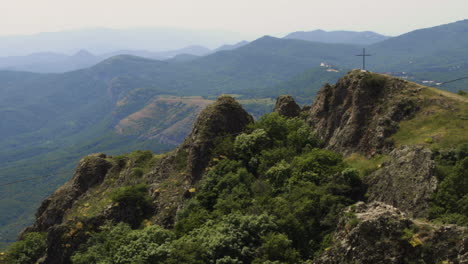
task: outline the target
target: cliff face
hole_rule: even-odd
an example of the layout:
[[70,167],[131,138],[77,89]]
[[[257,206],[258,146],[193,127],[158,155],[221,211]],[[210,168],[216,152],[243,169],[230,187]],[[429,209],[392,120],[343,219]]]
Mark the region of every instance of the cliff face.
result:
[[[246,125],[253,122],[253,118],[231,97],[223,96],[203,110],[196,121],[189,137],[173,152],[163,156],[156,156],[146,152],[137,152],[125,157],[114,157],[103,154],[94,154],[86,157],[81,160],[72,179],[50,196],[44,200],[36,214],[36,220],[34,224],[23,232],[47,232],[47,252],[39,262],[52,264],[70,263],[70,257],[88,237],[90,232],[97,231],[106,221],[123,222],[137,228],[143,219],[149,219],[161,225],[168,227],[173,226],[175,214],[189,194],[190,188],[200,179],[201,175],[210,162],[213,148],[218,139],[238,134],[245,129]],[[115,193],[120,192],[120,198],[125,191],[134,193],[143,190],[140,197],[148,197],[142,200],[129,199],[115,198]],[[138,184],[146,184],[147,188],[124,189]]]
[[398,122],[413,115],[418,109],[416,95],[421,91],[417,88],[412,88],[406,81],[386,76],[354,69],[334,85],[327,85],[320,90],[315,101],[310,110],[308,121],[315,129],[318,136],[325,141],[328,148],[342,153],[346,155],[355,152],[360,152],[369,157],[392,149],[393,143],[387,139],[398,130]]
[[380,168],[365,178],[365,181],[369,187],[368,190],[368,199],[371,201],[379,201],[396,207],[403,211],[411,217],[422,217],[426,216],[427,210],[431,197],[437,189],[438,181],[435,175],[435,163],[432,151],[427,148],[419,146],[404,146],[394,150],[390,153],[387,161],[382,164]]
[[349,263],[372,264],[426,263],[468,263],[468,241],[466,228],[451,225],[443,226],[437,226],[421,221],[412,220],[399,210],[387,204],[375,202],[370,204],[359,203],[351,207],[346,211],[337,228],[334,238],[335,243],[324,252],[314,263],[319,264],[345,264]]
[[191,180],[195,181],[199,179],[204,169],[207,165],[210,157],[212,148],[215,146],[216,138],[236,135],[243,131],[247,124],[252,123],[253,119],[232,97],[226,96],[221,96],[215,103],[209,106],[202,111],[195,122],[191,133],[177,150],[178,154],[185,153],[187,156],[187,171],[191,176]]
[[465,116],[468,101],[464,98],[388,76],[355,70],[339,80],[336,84],[323,87],[311,108],[307,119],[319,137],[325,141],[326,146],[347,156],[353,153],[359,153],[374,162],[381,157],[384,162],[374,165],[371,172],[363,178],[367,186],[367,203],[359,203],[348,208],[342,217],[334,235],[332,246],[326,249],[314,262],[323,264],[342,263],[468,263],[468,239],[466,228],[449,225],[437,225],[420,220],[428,216],[428,209],[439,184],[437,176],[433,149],[452,149],[459,145],[454,142],[466,143],[466,122]]
[[36,220],[33,226],[27,229],[27,231],[36,231],[43,232],[52,226],[61,223],[66,212],[66,211],[72,207],[74,202],[78,199],[92,187],[101,183],[102,183],[107,173],[112,166],[112,164],[106,160],[106,154],[92,154],[82,159],[79,163],[72,179],[50,196],[43,201],[36,214]]

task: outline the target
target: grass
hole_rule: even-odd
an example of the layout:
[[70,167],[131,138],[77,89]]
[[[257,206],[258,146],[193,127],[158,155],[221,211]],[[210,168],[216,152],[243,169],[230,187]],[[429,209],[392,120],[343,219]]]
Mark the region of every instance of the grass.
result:
[[103,189],[102,186],[97,186],[88,192],[88,193],[84,199],[79,199],[77,203],[73,205],[70,211],[65,215],[64,220],[73,220],[93,217],[99,214],[108,206],[112,204],[112,200],[110,199],[110,195],[112,188],[107,188]]
[[[107,160],[113,163],[114,168],[118,168],[121,163],[126,164],[118,170],[111,170],[105,178],[103,183],[90,189],[87,193],[85,197],[79,199],[77,203],[69,210],[65,216],[66,221],[67,220],[89,218],[99,215],[105,208],[113,203],[111,197],[112,192],[122,186],[129,186],[138,184],[144,181],[143,175],[149,172],[159,159],[160,159],[165,155],[155,155],[149,151],[145,151],[137,150],[125,155],[123,155],[108,157]],[[140,175],[134,175],[137,170]]]
[[386,155],[377,155],[373,157],[370,159],[368,159],[364,156],[358,153],[354,153],[349,156],[345,158],[345,162],[350,166],[356,169],[360,172],[362,178],[363,177],[368,175],[371,173],[379,168],[380,168],[381,164],[386,160],[388,156]]
[[413,145],[420,144],[427,145],[433,148],[443,149],[452,148],[462,143],[468,142],[468,101],[466,97],[461,96],[432,88],[425,88],[422,93],[422,109],[416,114],[414,118],[400,122],[400,128],[398,132],[392,136],[397,146],[406,145]]

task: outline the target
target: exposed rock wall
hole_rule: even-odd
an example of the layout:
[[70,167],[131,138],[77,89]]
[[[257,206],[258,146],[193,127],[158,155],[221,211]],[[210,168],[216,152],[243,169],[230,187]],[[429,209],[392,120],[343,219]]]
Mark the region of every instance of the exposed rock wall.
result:
[[457,227],[452,225],[439,226],[410,219],[402,212],[392,206],[376,202],[369,204],[365,204],[361,202],[349,208],[340,221],[334,237],[334,244],[315,260],[314,264],[390,264],[413,263],[451,263],[455,264],[468,263],[468,241],[466,228]]
[[26,229],[26,231],[38,231],[43,232],[53,225],[60,224],[66,211],[70,208],[76,200],[90,188],[101,183],[104,179],[108,171],[113,165],[106,160],[106,155],[101,153],[99,154],[92,154],[80,160],[72,179],[50,196],[44,200],[36,213],[36,220],[33,226]]
[[384,162],[380,168],[365,178],[365,181],[368,186],[369,201],[378,201],[383,202],[398,208],[413,217],[422,217],[426,215],[426,210],[428,207],[431,196],[436,190],[438,181],[435,175],[435,164],[432,151],[424,147],[418,146],[404,146],[394,150],[389,154],[388,161]]
[[209,162],[211,156],[211,152],[217,138],[225,136],[236,135],[242,132],[248,124],[253,122],[253,117],[245,111],[242,107],[234,98],[227,96],[221,96],[216,102],[210,105],[201,112],[195,123],[191,133],[177,150],[179,153],[184,151],[187,155],[188,172],[191,176],[192,181],[198,180]]
[[393,146],[392,142],[387,139],[398,130],[398,122],[413,115],[418,109],[416,99],[412,96],[419,91],[415,88],[409,87],[407,81],[382,75],[358,70],[354,70],[333,85],[325,85],[319,92],[314,103],[311,108],[308,117],[308,122],[314,127],[317,134],[326,144],[328,148],[342,153],[346,155],[355,152],[360,152],[369,156],[391,150]]

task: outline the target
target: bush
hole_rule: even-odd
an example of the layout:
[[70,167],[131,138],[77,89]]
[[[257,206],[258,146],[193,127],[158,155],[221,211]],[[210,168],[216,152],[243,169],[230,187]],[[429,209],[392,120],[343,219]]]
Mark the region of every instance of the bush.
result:
[[[221,141],[215,153],[223,156],[216,160],[197,184],[194,195],[177,214],[175,228],[177,240],[171,231],[160,229],[126,230],[115,230],[107,234],[95,235],[86,252],[89,256],[82,263],[247,263],[300,263],[313,257],[315,253],[332,243],[331,234],[336,226],[341,211],[347,206],[355,203],[362,193],[362,184],[357,171],[347,167],[339,154],[323,149],[317,149],[321,144],[304,121],[297,118],[286,118],[274,113],[263,117],[249,128],[249,132]],[[111,195],[113,201],[143,208],[149,206],[147,198],[147,185],[137,185],[120,188]],[[153,232],[167,238],[160,240],[147,232]],[[103,251],[105,257],[99,259],[97,253]]]
[[151,199],[148,194],[148,186],[145,184],[137,184],[137,185],[121,187],[115,190],[110,194],[110,198],[113,202],[117,203],[122,206],[126,207],[135,208],[136,213],[138,218],[142,218],[146,215],[151,212],[152,206]]
[[434,194],[429,213],[430,218],[438,220],[442,222],[468,226],[468,149],[467,145],[462,145],[454,152],[440,154],[437,160],[438,166],[437,171],[438,175],[441,180],[436,193]]
[[101,232],[93,234],[86,244],[71,258],[74,264],[112,263],[119,264],[146,263],[159,263],[159,261],[164,260],[168,257],[169,253],[168,249],[162,246],[171,242],[175,237],[173,233],[158,226],[149,226],[142,230],[133,230],[127,225],[122,223],[115,225],[109,223],[101,228]]
[[16,264],[34,264],[39,258],[45,254],[46,246],[46,234],[44,233],[33,232],[25,234],[24,239],[16,242],[11,245],[8,250],[6,254],[7,263]]

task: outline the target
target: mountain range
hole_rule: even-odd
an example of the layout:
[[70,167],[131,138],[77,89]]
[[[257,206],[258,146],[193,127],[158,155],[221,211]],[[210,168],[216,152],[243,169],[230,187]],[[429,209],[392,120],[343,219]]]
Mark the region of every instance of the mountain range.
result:
[[[47,180],[39,180],[0,187],[0,212],[0,224],[1,240],[11,242],[19,230],[29,224],[32,219],[32,213],[42,199],[67,180],[74,165],[80,157],[92,152],[105,152],[112,155],[139,149],[148,149],[159,153],[173,148],[187,136],[197,113],[220,94],[232,94],[250,112],[257,117],[272,110],[274,98],[284,93],[292,94],[302,104],[311,102],[319,88],[325,83],[333,83],[350,69],[360,67],[360,58],[354,56],[362,51],[362,46],[336,43],[323,43],[294,39],[284,39],[265,36],[249,43],[241,43],[204,56],[191,55],[167,60],[157,60],[128,55],[121,55],[110,57],[88,68],[64,73],[43,74],[13,71],[0,71],[0,180],[2,184],[18,180],[48,176]],[[368,67],[373,71],[397,75],[408,80],[441,82],[466,75],[468,50],[468,19],[450,24],[416,31],[384,40],[365,47],[374,55],[368,59]],[[452,92],[468,87],[468,82],[460,81],[441,87]],[[76,55],[88,59],[94,55],[84,51]],[[58,60],[65,57],[52,55]]]
[[368,31],[361,32],[347,31],[332,31],[328,32],[323,30],[315,30],[313,31],[299,31],[288,34],[283,38],[288,39],[298,39],[316,42],[333,43],[343,43],[361,45],[368,45],[376,43],[391,38],[374,32]]
[[224,45],[214,50],[211,50],[205,47],[197,45],[188,46],[181,49],[157,52],[153,52],[142,50],[119,50],[99,55],[95,55],[86,50],[81,50],[71,56],[57,53],[35,53],[24,56],[20,56],[0,57],[0,70],[21,71],[44,73],[62,73],[87,68],[114,56],[123,55],[129,55],[158,60],[166,60],[174,58],[179,61],[182,56],[189,56],[193,58],[210,54],[219,50],[228,50],[237,48],[248,43],[244,41],[233,45]]
[[0,36],[0,57],[11,56],[20,56],[33,53],[37,53],[51,51],[58,53],[70,54],[75,53],[82,49],[87,50],[94,54],[102,54],[114,52],[120,50],[138,50],[159,51],[174,50],[193,45],[200,45],[213,49],[227,43],[236,43],[249,37],[238,33],[212,30],[194,30],[171,28],[133,28],[121,29],[96,28],[92,29],[86,29],[55,32],[48,32],[31,35],[9,36]]

